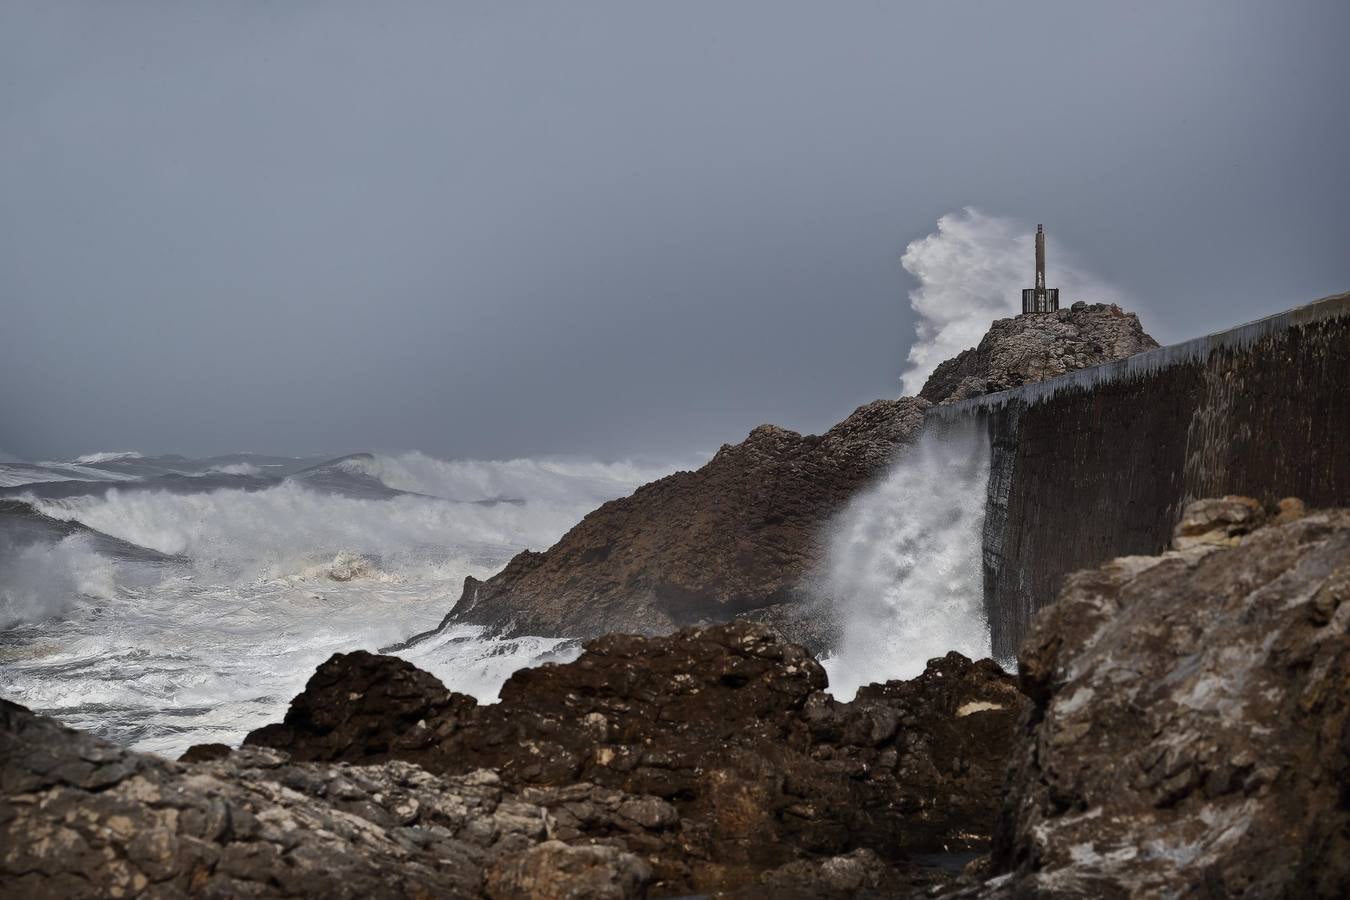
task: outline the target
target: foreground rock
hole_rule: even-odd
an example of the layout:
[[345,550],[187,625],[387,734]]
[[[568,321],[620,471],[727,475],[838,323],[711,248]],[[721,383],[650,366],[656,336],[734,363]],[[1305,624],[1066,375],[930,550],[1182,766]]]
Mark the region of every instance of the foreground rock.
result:
[[68,728],[0,700],[0,895],[17,898],[62,898],[151,896],[381,898],[427,897],[478,898],[641,897],[652,877],[648,864],[623,848],[622,838],[594,848],[573,830],[576,847],[555,841],[559,819],[585,817],[594,834],[643,832],[648,828],[617,812],[642,800],[579,785],[565,795],[535,789],[528,800],[506,788],[494,773],[480,770],[461,777],[438,777],[403,761],[368,767],[293,763],[275,751],[253,748],[214,761],[185,765],[130,751]]
[[[892,884],[931,883],[932,873],[911,870],[910,855],[980,851],[988,846],[1010,738],[1020,703],[1013,681],[990,661],[972,662],[956,654],[932,661],[921,678],[864,688],[853,703],[838,703],[824,693],[824,671],[807,652],[760,625],[737,623],[658,638],[612,635],[593,641],[577,661],[518,672],[505,684],[500,703],[481,707],[402,660],[362,653],[335,656],[319,668],[282,723],[254,731],[245,742],[283,750],[300,760],[376,763],[399,758],[449,776],[489,767],[529,800],[535,787],[557,788],[584,782],[631,796],[616,811],[647,830],[623,845],[651,861],[661,892],[746,888],[779,867],[799,863],[825,874],[869,871],[859,863],[820,869],[823,860],[862,849],[873,851]],[[587,818],[558,817],[564,840],[590,834]]]
[[978,346],[940,364],[926,382],[918,396],[932,403],[952,402],[1042,381],[1068,372],[1127,357],[1160,345],[1143,330],[1136,314],[1123,312],[1116,304],[1087,304],[1079,302],[1053,313],[1030,314],[995,321]]
[[1044,379],[1158,346],[1141,328],[1137,317],[1111,305],[1076,306],[1073,310],[997,321],[979,346],[940,366],[918,397],[877,401],[862,407],[821,436],[805,436],[769,425],[757,427],[741,444],[725,446],[698,471],[676,473],[596,509],[546,552],[522,552],[487,582],[467,578],[462,596],[441,627],[452,622],[480,624],[506,635],[541,634],[588,638],[611,632],[665,634],[682,627],[744,618],[762,622],[818,652],[834,643],[829,618],[814,606],[810,579],[823,559],[828,522],[860,488],[878,475],[917,433],[929,405]]
[[1033,703],[1023,723],[995,854],[994,867],[1009,874],[969,892],[969,896],[1065,896],[1350,897],[1350,510],[1302,514],[1301,503],[1283,502],[1273,524],[1260,527],[1268,514],[1247,498],[1226,498],[1192,505],[1178,529],[1177,544],[1187,549],[1157,557],[1129,557],[1071,577],[1058,602],[1040,613],[1021,655],[1021,684]]

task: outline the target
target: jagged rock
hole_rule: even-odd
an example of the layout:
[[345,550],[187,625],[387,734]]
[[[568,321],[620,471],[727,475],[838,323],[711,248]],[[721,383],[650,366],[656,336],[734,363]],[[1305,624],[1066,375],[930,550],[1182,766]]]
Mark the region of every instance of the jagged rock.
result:
[[[962,896],[1159,896],[1350,897],[1350,601],[1350,510],[1314,512],[1240,535],[1260,520],[1259,508],[1239,497],[1191,505],[1177,543],[1188,548],[1158,557],[1126,557],[1071,577],[1056,603],[1039,613],[1020,659],[1021,684],[1033,703],[1023,721],[994,855],[997,877]],[[1187,540],[1213,527],[1227,546]],[[1285,503],[1282,510],[1295,515],[1302,504]]]
[[938,365],[918,395],[931,403],[940,404],[1004,390],[1129,356],[1159,346],[1155,340],[1144,332],[1136,314],[1123,312],[1116,304],[1087,304],[1079,302],[1057,312],[1028,314],[995,321],[978,346]]
[[620,900],[638,895],[652,878],[651,868],[637,857],[608,846],[570,846],[560,841],[550,841],[534,847],[522,854],[502,859],[488,876],[485,895],[492,900]]
[[996,321],[979,346],[939,366],[918,398],[879,400],[862,407],[821,436],[805,436],[770,425],[758,426],[741,444],[724,446],[702,469],[670,475],[596,509],[546,552],[523,551],[490,580],[466,579],[462,596],[443,622],[479,624],[505,635],[539,634],[587,638],[610,632],[665,634],[682,627],[740,619],[760,621],[818,652],[835,644],[833,621],[823,613],[811,581],[824,557],[827,521],[866,483],[876,477],[917,432],[930,405],[1031,382],[1157,347],[1134,316],[1113,305],[1097,305]]
[[1261,526],[1266,521],[1266,513],[1261,504],[1253,498],[1236,496],[1226,496],[1222,498],[1196,501],[1187,506],[1180,521],[1174,528],[1173,544],[1179,550],[1201,545],[1231,546],[1237,544],[1242,536]]
[[[487,885],[509,884],[500,873],[512,861],[525,858],[549,836],[556,814],[579,807],[589,810],[597,833],[623,830],[619,817],[607,819],[602,797],[619,809],[645,801],[578,784],[566,798],[535,790],[532,802],[521,799],[488,770],[441,778],[403,761],[373,767],[292,762],[276,751],[249,747],[220,759],[188,765],[134,752],[62,726],[14,704],[0,700],[0,895],[16,898],[154,897],[477,898]],[[651,874],[643,861],[618,845],[596,852],[580,849],[586,865],[555,866],[549,896],[640,897]],[[608,886],[603,894],[590,891],[595,884]]]
[[382,761],[397,749],[416,749],[434,740],[425,724],[429,722],[453,721],[457,715],[476,706],[474,698],[449,692],[437,678],[401,659],[358,651],[330,659],[318,668],[304,691],[293,700],[284,725],[268,725],[250,735],[250,743],[289,749],[284,734],[301,730],[310,738],[303,758],[310,760]]
[[[527,791],[585,783],[641,799],[592,798],[555,815],[560,838],[624,836],[624,847],[651,860],[661,891],[744,888],[769,868],[869,848],[890,864],[904,863],[906,853],[941,853],[986,848],[1011,734],[1021,701],[1012,679],[990,661],[973,662],[955,653],[933,661],[917,680],[865,687],[853,703],[839,703],[823,692],[826,675],[806,651],[758,624],[734,623],[661,637],[611,635],[592,641],[578,660],[519,671],[503,686],[500,703],[480,707],[449,693],[432,678],[406,679],[404,661],[364,654],[336,655],[321,667],[282,723],[252,732],[245,744],[274,746],[302,759],[358,762],[403,759],[444,775],[493,768],[526,799],[552,809],[557,804]],[[375,729],[380,703],[349,699],[345,670],[360,684],[380,680],[382,670],[426,690],[427,719],[390,715]],[[603,810],[608,832],[586,824]]]
[[[805,436],[770,425],[758,426],[741,444],[723,446],[710,462],[695,472],[679,472],[639,488],[632,496],[607,503],[588,515],[546,553],[523,552],[489,580],[466,579],[463,595],[445,621],[483,624],[508,635],[531,633],[589,638],[613,631],[658,634],[701,623],[713,623],[803,599],[802,582],[822,556],[821,525],[862,485],[881,470],[922,421],[927,402],[906,398],[869,403],[821,436]],[[780,623],[805,620],[804,616],[778,617]]]

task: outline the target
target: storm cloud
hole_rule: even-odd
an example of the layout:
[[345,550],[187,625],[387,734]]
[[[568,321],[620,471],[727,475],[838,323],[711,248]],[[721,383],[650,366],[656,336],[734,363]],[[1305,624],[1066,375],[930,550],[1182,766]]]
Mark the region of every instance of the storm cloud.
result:
[[[713,448],[764,421],[816,432],[872,398],[899,395],[921,316],[942,331],[951,278],[971,274],[958,257],[926,275],[900,263],[906,248],[978,211],[999,227],[985,258],[977,239],[963,258],[997,259],[999,281],[975,287],[992,311],[1019,275],[1006,251],[1044,222],[1051,237],[1050,277],[1072,299],[1121,299],[1165,342],[1258,317],[1350,286],[1345,52],[1350,5],[1330,2],[1052,3],[353,3],[11,2],[0,11],[0,447],[32,459],[111,449],[196,453],[244,450],[303,454],[412,447],[442,456],[671,454]],[[974,341],[968,316],[943,347]],[[1084,285],[1119,297],[1073,296]]]

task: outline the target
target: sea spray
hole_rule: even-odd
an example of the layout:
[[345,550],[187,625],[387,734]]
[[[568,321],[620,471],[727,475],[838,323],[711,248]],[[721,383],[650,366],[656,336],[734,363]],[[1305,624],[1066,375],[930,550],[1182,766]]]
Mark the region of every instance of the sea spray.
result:
[[[317,666],[334,653],[386,646],[433,627],[456,600],[466,575],[486,578],[523,547],[545,548],[591,509],[675,468],[673,464],[572,460],[446,461],[414,453],[353,455],[321,464],[281,458],[121,458],[98,465],[138,465],[138,475],[108,491],[106,481],[47,496],[23,486],[72,476],[68,464],[0,466],[19,483],[8,495],[29,501],[34,511],[0,520],[0,620],[0,695],[78,727],[142,749],[175,756],[194,742],[238,743],[248,731],[280,718]],[[578,642],[554,637],[495,638],[464,625],[402,654],[443,680],[447,687],[492,702],[505,679],[518,668],[575,657]],[[124,542],[176,555],[170,562],[128,554],[126,560],[98,549],[112,539],[96,533],[62,539],[64,522],[78,523]],[[259,469],[270,480],[233,489],[194,475],[237,464]]]
[[97,553],[90,538],[82,534],[74,534],[54,543],[22,543],[0,533],[0,626],[3,630],[22,623],[36,623],[64,612],[78,596],[102,599],[112,595],[115,589],[115,575],[109,562]]
[[[970,207],[944,215],[938,220],[937,230],[908,244],[900,262],[917,283],[909,293],[910,304],[916,315],[916,338],[908,354],[909,367],[901,378],[905,395],[917,395],[938,364],[979,343],[991,320],[1017,314],[1021,288],[1030,287],[1033,227],[1012,218],[987,214]],[[1066,299],[1065,306],[1076,300],[1125,302],[1139,310],[1141,304],[1076,264],[1069,250],[1052,242],[1051,257],[1056,261],[1051,273]]]
[[989,627],[983,611],[981,541],[989,466],[988,440],[977,420],[969,419],[942,427],[929,426],[877,484],[853,499],[832,525],[823,586],[833,602],[841,636],[838,648],[825,663],[834,696],[850,700],[861,685],[891,679],[912,677],[922,672],[927,660],[954,650],[976,659],[990,655]]

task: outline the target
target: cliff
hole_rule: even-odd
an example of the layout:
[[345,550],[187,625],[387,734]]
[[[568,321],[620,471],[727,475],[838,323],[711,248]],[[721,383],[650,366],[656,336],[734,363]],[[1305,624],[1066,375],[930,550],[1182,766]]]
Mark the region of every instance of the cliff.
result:
[[1157,346],[1133,316],[1112,305],[1075,304],[1074,309],[996,321],[979,346],[940,366],[918,397],[874,401],[820,436],[804,436],[768,424],[755,429],[741,444],[725,446],[698,471],[677,473],[594,510],[547,552],[523,552],[489,580],[467,579],[462,596],[444,622],[480,624],[500,633],[590,637],[609,632],[660,634],[691,625],[747,618],[764,622],[817,650],[830,645],[829,616],[815,608],[809,579],[822,561],[826,523],[857,491],[885,470],[897,450],[916,434],[929,407],[1009,384],[1027,383]]

